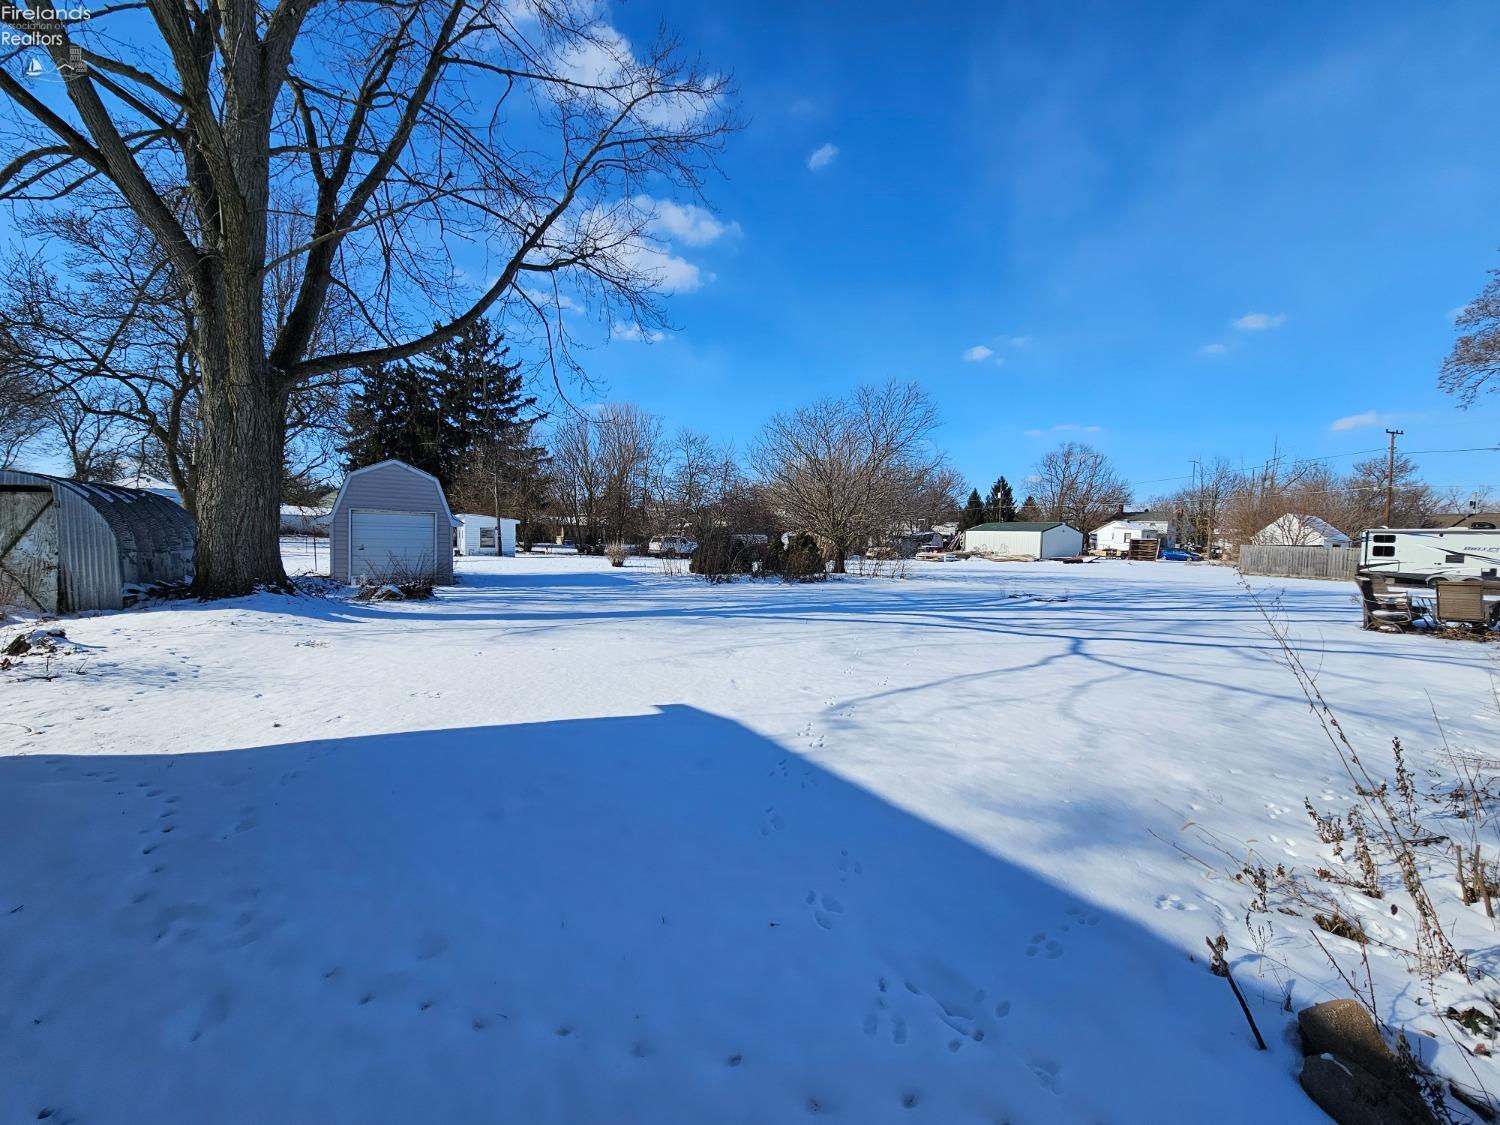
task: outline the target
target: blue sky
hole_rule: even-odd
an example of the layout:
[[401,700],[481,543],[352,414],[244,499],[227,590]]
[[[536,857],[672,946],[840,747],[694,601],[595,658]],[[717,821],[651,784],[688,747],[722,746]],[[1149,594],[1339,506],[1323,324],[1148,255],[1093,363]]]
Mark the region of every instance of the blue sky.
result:
[[[656,344],[619,339],[582,357],[610,394],[744,447],[769,413],[890,376],[921,381],[946,419],[939,440],[972,483],[1024,476],[1040,453],[1063,440],[1086,440],[1107,452],[1145,495],[1169,488],[1197,456],[1259,462],[1273,451],[1321,457],[1383,447],[1385,425],[1401,427],[1411,451],[1494,445],[1497,400],[1463,411],[1436,388],[1437,369],[1453,338],[1452,311],[1474,296],[1500,258],[1500,8],[1492,4],[1339,3],[1247,5],[1024,3],[919,7],[884,3],[709,5],[672,0],[615,4],[608,17],[630,40],[644,42],[663,21],[712,66],[734,72],[747,128],[731,140],[709,199],[728,230],[672,248],[699,270],[667,303],[675,330]],[[1500,454],[1418,456],[1427,478],[1440,485],[1500,485]]]

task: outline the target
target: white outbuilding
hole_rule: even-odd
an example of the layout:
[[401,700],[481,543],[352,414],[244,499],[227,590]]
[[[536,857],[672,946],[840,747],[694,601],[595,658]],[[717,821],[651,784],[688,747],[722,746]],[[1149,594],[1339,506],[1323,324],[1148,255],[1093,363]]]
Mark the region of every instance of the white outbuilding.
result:
[[1253,536],[1252,542],[1259,545],[1317,546],[1324,547],[1349,547],[1352,542],[1350,537],[1319,517],[1289,513],[1284,515]]
[[963,533],[963,551],[997,557],[1045,559],[1077,556],[1082,552],[1084,537],[1082,533],[1065,522],[990,522],[973,526]]
[[346,478],[335,500],[329,522],[331,577],[344,583],[365,584],[430,576],[435,585],[453,582],[453,530],[456,526],[439,479],[405,462],[392,459],[352,471]]
[[456,517],[458,524],[454,532],[454,547],[460,555],[492,555],[515,556],[516,550],[518,519],[469,513],[459,513]]

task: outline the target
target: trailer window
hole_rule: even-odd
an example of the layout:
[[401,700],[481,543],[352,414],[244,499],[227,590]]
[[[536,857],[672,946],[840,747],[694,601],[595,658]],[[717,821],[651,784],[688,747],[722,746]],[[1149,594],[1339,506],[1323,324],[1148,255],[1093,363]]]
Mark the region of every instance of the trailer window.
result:
[[1372,540],[1376,543],[1395,543],[1395,536],[1392,534],[1374,534]]
[[1378,545],[1372,548],[1372,555],[1376,557],[1395,557],[1395,546],[1382,546]]
[[1445,556],[1445,563],[1463,563],[1466,557],[1461,553],[1447,553]]

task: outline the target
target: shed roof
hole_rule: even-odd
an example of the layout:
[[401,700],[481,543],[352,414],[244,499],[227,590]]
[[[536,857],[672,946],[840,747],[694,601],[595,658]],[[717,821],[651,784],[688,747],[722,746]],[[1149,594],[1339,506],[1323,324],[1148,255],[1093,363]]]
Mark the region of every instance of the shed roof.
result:
[[1042,532],[1058,527],[1067,526],[1063,521],[1054,521],[1050,522],[987,522],[976,525],[966,530],[975,531],[1009,531]]
[[443,511],[452,527],[461,527],[460,521],[454,516],[448,503],[442,483],[436,476],[397,458],[388,458],[381,461],[352,470],[348,473],[335,496],[331,511],[341,508],[349,480],[355,477],[385,467],[393,466],[425,478],[432,482],[436,488]]

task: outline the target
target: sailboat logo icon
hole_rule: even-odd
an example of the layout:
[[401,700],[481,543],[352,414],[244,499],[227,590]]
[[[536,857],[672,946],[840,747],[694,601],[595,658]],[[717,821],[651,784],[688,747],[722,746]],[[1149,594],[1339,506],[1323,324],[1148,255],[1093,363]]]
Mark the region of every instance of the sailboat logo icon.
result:
[[28,57],[24,73],[27,78],[35,78],[41,76],[44,72],[44,66],[40,58],[34,55]]

